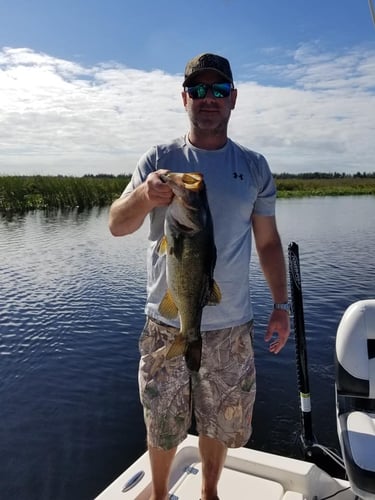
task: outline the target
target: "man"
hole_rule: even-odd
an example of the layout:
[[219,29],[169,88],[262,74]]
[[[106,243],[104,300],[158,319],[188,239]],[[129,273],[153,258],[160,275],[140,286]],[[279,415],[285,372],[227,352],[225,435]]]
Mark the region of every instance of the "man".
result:
[[[249,294],[249,265],[251,250],[251,236],[253,232],[261,266],[271,292],[274,303],[265,337],[271,353],[279,353],[287,341],[290,331],[286,271],[282,247],[275,220],[275,186],[266,160],[260,155],[231,141],[227,135],[228,121],[236,103],[237,94],[228,60],[215,54],[202,54],[189,61],[185,70],[182,98],[190,123],[189,134],[168,144],[154,147],[141,158],[129,184],[121,197],[111,205],[109,226],[113,235],[120,236],[132,233],[141,226],[146,216],[150,216],[147,301],[146,308],[147,321],[140,340],[141,361],[139,375],[140,395],[144,411],[153,481],[151,500],[165,500],[168,496],[168,477],[177,446],[185,437],[191,422],[191,405],[194,409],[203,471],[201,500],[218,499],[218,483],[228,447],[239,447],[247,443],[251,433],[251,422],[255,393],[255,372],[252,342],[252,309]],[[199,372],[189,372],[183,356],[167,360],[165,354],[177,331],[178,324],[161,316],[158,307],[166,291],[165,256],[159,255],[157,248],[162,235],[166,208],[172,199],[172,192],[159,176],[168,172],[203,172],[213,222],[217,257],[214,278],[221,290],[222,299],[219,305],[204,307],[201,326],[202,338],[202,357]]]

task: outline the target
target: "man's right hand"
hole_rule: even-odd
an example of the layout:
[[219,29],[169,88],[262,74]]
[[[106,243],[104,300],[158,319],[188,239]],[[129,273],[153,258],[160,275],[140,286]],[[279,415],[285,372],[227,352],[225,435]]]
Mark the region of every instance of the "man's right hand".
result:
[[145,195],[148,199],[152,207],[164,206],[169,205],[173,197],[173,193],[169,186],[160,179],[160,174],[165,174],[170,171],[162,169],[149,174],[146,179],[144,188],[145,190]]

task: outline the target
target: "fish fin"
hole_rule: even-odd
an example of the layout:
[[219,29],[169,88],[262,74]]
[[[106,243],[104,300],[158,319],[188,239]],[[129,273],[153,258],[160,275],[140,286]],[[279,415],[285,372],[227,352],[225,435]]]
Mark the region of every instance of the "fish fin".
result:
[[163,255],[167,253],[167,239],[165,235],[164,235],[159,242],[157,247],[157,251],[159,255]]
[[208,297],[207,305],[216,305],[221,302],[222,295],[219,287],[215,281],[214,280]]
[[187,345],[185,336],[181,334],[180,334],[178,335],[177,335],[174,341],[170,347],[166,355],[166,359],[169,359],[185,354]]
[[177,317],[178,315],[178,311],[177,307],[169,290],[168,289],[159,306],[159,311],[165,318],[172,319]]

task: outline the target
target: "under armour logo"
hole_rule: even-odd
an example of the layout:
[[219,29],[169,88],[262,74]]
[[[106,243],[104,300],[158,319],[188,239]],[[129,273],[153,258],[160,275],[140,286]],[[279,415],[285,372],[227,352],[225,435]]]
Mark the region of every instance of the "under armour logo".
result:
[[235,179],[239,178],[241,180],[245,179],[244,178],[243,174],[239,174],[235,172],[234,171],[233,176]]

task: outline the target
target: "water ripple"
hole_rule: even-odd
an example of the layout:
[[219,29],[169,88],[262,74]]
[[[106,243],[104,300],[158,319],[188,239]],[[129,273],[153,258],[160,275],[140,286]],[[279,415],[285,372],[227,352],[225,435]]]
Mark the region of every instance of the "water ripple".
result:
[[[94,210],[87,212],[37,212],[0,221],[0,395],[2,423],[0,435],[3,450],[0,459],[0,482],[4,498],[36,500],[89,500],[144,449],[144,429],[137,385],[138,338],[144,322],[145,268],[147,226],[131,237],[117,239],[110,236],[107,226],[107,210]],[[372,259],[375,237],[373,215],[375,206],[373,197],[339,199],[280,200],[278,207],[279,226],[286,254],[289,241],[296,241],[300,247],[301,266],[313,409],[320,423],[318,435],[326,445],[336,444],[333,387],[333,351],[336,328],[341,315],[352,301],[375,296],[375,272]],[[258,390],[251,446],[294,456],[299,423],[294,341],[292,337],[280,357],[271,356],[263,339],[269,312],[272,304],[255,254],[250,267],[256,326],[255,348],[257,360]]]

